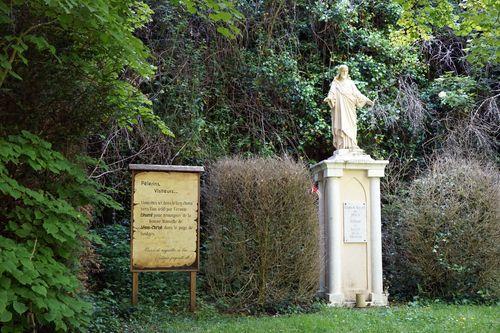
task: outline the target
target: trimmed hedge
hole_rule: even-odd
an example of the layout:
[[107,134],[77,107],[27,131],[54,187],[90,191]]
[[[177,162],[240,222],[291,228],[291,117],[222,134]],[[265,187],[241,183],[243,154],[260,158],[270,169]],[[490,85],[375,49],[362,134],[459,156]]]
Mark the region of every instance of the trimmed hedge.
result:
[[312,182],[305,166],[289,159],[269,158],[227,158],[216,163],[210,168],[204,194],[207,205],[206,214],[209,235],[205,270],[209,287],[219,304],[224,305],[234,310],[268,310],[290,305],[309,303],[317,290],[318,274],[318,227],[315,194],[311,193]]
[[498,212],[498,205],[500,198],[500,175],[496,166],[481,163],[476,159],[464,159],[446,155],[435,159],[425,174],[413,181],[403,195],[399,197],[391,208],[393,216],[399,216],[388,223],[389,241],[394,245],[388,255],[389,267],[394,268],[390,275],[396,293],[417,293],[421,296],[451,300],[467,299],[485,301],[498,299],[500,295],[500,226]]

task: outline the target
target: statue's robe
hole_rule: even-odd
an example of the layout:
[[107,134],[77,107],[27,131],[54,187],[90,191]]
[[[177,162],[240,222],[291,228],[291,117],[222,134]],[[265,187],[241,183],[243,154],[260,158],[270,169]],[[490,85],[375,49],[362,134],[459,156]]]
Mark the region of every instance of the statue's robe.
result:
[[359,91],[351,79],[346,78],[342,80],[335,79],[333,80],[327,97],[327,101],[331,108],[332,116],[332,124],[333,144],[336,149],[355,149],[359,148],[357,144],[357,122],[356,109],[364,106],[370,100]]

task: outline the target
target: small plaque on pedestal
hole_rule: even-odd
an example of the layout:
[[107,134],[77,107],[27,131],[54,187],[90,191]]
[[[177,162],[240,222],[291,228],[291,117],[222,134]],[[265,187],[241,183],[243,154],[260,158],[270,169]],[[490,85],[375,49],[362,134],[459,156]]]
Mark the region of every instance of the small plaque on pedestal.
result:
[[366,228],[367,221],[366,218],[366,203],[345,202],[343,206],[344,218],[344,243],[367,243]]

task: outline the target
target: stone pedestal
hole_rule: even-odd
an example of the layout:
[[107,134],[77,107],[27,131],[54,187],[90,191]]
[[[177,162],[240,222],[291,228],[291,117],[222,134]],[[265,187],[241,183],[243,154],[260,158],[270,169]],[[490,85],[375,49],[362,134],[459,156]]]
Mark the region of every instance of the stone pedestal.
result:
[[335,151],[332,157],[315,165],[311,169],[318,185],[319,197],[320,248],[321,264],[319,281],[320,285],[319,293],[323,295],[332,306],[351,306],[355,304],[356,293],[363,293],[371,306],[384,306],[388,304],[387,297],[383,288],[380,187],[380,178],[384,176],[384,169],[388,162],[384,160],[374,160],[361,149],[352,150],[343,149]]

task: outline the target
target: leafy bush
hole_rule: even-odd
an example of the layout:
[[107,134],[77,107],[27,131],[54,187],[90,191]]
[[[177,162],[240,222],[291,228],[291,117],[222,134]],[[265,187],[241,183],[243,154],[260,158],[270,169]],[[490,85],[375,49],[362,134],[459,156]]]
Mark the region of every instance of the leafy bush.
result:
[[93,230],[100,239],[102,243],[97,245],[96,250],[100,264],[100,270],[93,277],[96,289],[110,288],[125,294],[129,297],[131,285],[130,258],[130,225],[113,224]]
[[389,259],[398,257],[399,272],[393,272],[394,286],[399,289],[406,288],[406,292],[418,292],[422,296],[442,298],[450,300],[463,298],[480,300],[497,299],[500,295],[499,269],[500,265],[500,226],[498,222],[498,202],[500,198],[500,176],[498,170],[493,166],[482,164],[475,159],[465,159],[447,156],[436,158],[425,174],[412,182],[407,191],[392,207],[393,212],[401,217],[389,224],[389,233],[396,245],[389,254]]
[[99,185],[88,179],[82,169],[69,162],[59,153],[51,149],[51,144],[24,130],[22,134],[0,139],[0,199],[2,203],[0,210],[0,319],[2,325],[2,332],[19,332],[42,327],[51,331],[82,330],[88,324],[90,305],[78,297],[81,285],[77,277],[79,253],[81,249],[81,240],[89,239],[87,228],[89,221],[87,215],[77,208],[87,205],[94,207],[107,206],[119,209],[118,205],[106,195],[99,192]]
[[267,158],[257,158],[247,159],[234,158],[220,160],[211,167],[204,191],[205,200],[207,205],[205,214],[208,228],[207,257],[204,268],[209,288],[220,304],[228,306],[233,310],[271,310],[291,304],[310,302],[317,289],[318,274],[318,235],[315,197],[310,191],[311,185],[310,176],[304,166],[289,159]]

